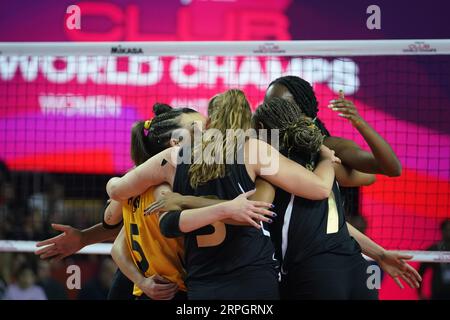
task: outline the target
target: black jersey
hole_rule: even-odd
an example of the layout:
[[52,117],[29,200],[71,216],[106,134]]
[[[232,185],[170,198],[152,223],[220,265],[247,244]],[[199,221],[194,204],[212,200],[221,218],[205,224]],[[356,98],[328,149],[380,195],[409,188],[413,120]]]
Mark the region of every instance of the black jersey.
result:
[[[332,253],[340,255],[349,255],[360,254],[361,250],[358,244],[349,234],[346,224],[342,202],[338,185],[336,180],[333,185],[332,192],[329,198],[322,200],[311,200],[292,195],[281,189],[277,189],[274,203],[275,205],[274,211],[279,215],[271,227],[272,235],[276,249],[276,255],[278,259],[282,261],[282,272],[287,272],[290,265],[294,265],[298,266],[312,257],[325,253]],[[302,161],[294,157],[293,160],[302,163]]]
[[[251,272],[262,268],[272,270],[276,278],[276,269],[277,263],[274,259],[274,248],[270,238],[267,224],[260,230],[253,227],[236,226],[225,224],[221,222],[217,222],[212,225],[207,226],[185,235],[185,257],[187,273],[186,283],[194,281],[217,281],[222,276],[228,279],[242,272]],[[244,164],[227,165],[225,177],[212,180],[194,189],[190,186],[188,173],[189,165],[180,163],[177,167],[172,191],[185,195],[204,196],[230,200],[245,192],[255,189],[255,184],[248,175]]]

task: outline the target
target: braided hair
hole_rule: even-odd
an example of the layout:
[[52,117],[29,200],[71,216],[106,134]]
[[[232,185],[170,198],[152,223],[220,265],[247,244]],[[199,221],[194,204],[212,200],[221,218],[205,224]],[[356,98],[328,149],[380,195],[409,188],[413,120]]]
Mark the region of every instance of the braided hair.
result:
[[317,126],[326,137],[330,136],[330,134],[321,120],[317,117],[318,109],[318,102],[316,98],[315,94],[311,85],[308,81],[296,76],[283,76],[272,81],[269,85],[269,87],[273,85],[281,85],[287,88],[293,96],[295,102],[300,109],[303,114],[313,119]]
[[139,165],[155,155],[169,147],[173,131],[180,128],[180,116],[185,113],[191,113],[196,112],[195,110],[188,108],[173,109],[170,105],[159,103],[153,105],[153,111],[155,116],[152,120],[148,128],[146,128],[146,122],[148,121],[139,121],[134,124],[132,129],[131,146],[131,157],[135,165]]
[[262,124],[265,129],[280,129],[280,151],[289,158],[300,158],[308,169],[313,170],[315,166],[315,162],[320,148],[323,142],[324,137],[321,131],[311,119],[303,114],[298,106],[294,103],[285,99],[275,97],[265,102],[257,108],[253,116],[253,122]]

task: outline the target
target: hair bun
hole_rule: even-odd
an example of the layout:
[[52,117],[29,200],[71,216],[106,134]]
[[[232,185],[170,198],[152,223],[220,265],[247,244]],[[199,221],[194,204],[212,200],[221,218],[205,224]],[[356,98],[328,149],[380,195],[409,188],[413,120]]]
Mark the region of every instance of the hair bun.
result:
[[153,111],[156,117],[157,116],[166,113],[174,109],[170,106],[170,105],[162,103],[155,103],[153,106]]
[[309,154],[316,153],[320,148],[323,142],[324,138],[322,134],[320,129],[315,125],[314,121],[310,118],[305,116],[301,116],[294,122],[288,125],[283,129],[284,133],[284,143],[295,150],[302,153]]

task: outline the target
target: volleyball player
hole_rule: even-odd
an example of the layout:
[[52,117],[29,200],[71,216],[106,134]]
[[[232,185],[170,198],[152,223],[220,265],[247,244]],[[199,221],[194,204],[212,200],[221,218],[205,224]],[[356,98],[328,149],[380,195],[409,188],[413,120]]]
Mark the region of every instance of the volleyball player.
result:
[[[184,194],[207,195],[227,199],[231,199],[244,192],[253,189],[255,178],[260,175],[274,184],[298,195],[313,199],[322,199],[328,197],[334,178],[333,162],[338,161],[331,150],[325,147],[321,151],[322,157],[313,173],[281,155],[275,150],[260,140],[250,139],[244,143],[245,155],[245,164],[196,164],[190,165],[181,163],[177,165],[171,155],[178,154],[179,149],[165,150],[120,178],[112,178],[107,185],[107,191],[111,198],[121,201],[138,194],[150,186],[166,182],[172,185],[174,191]],[[186,259],[188,295],[190,299],[278,299],[278,281],[273,246],[265,228],[241,227],[223,224],[219,221],[201,229],[195,229],[192,209],[184,211],[170,211],[161,218],[160,225],[161,231],[168,236],[176,236],[185,235],[185,255]],[[209,128],[219,129],[223,134],[228,129],[248,129],[251,125],[251,114],[249,105],[243,93],[238,90],[229,90],[214,99],[220,105],[209,117]],[[274,173],[264,174],[264,164],[270,167],[275,161],[279,161],[279,170]],[[250,154],[255,155],[255,163],[249,163]],[[260,154],[257,150],[269,150],[268,154]],[[220,143],[218,139],[209,143]]]
[[[122,225],[122,212],[117,202],[110,205],[110,201],[108,201],[104,214],[103,222],[84,230],[79,230],[70,226],[55,224],[52,225],[54,229],[63,232],[63,233],[55,237],[37,243],[37,247],[43,247],[34,253],[39,256],[43,259],[60,260],[79,251],[84,247],[88,245],[113,239],[118,235]],[[132,137],[132,142],[131,155],[134,162],[139,163],[150,157],[149,152],[153,149],[157,153],[172,144],[178,143],[175,141],[170,141],[171,133],[175,130],[183,128],[190,128],[192,123],[205,119],[194,110],[186,108],[173,110],[169,105],[157,103],[153,107],[154,113],[157,117],[153,127],[158,133],[160,137],[158,141],[152,141],[151,147],[146,146],[136,137],[141,133],[136,130],[136,125]],[[134,284],[121,272],[119,268],[114,276],[110,290],[108,294],[108,299],[119,300],[133,299],[135,297],[132,293]],[[152,278],[144,283],[152,290],[147,290],[147,294],[155,299],[159,298],[160,293],[159,288],[154,282]],[[142,127],[144,122],[137,123]]]
[[[276,211],[280,217],[273,229],[274,238],[279,255],[282,261],[282,299],[377,299],[377,291],[369,289],[367,285],[367,263],[363,258],[360,252],[360,248],[354,239],[350,237],[346,225],[338,186],[335,181],[330,198],[316,201],[294,196],[281,189],[277,189],[275,200]],[[323,141],[323,136],[312,120],[302,115],[298,108],[290,101],[279,98],[273,98],[258,107],[254,115],[254,122],[267,129],[280,129],[280,139],[282,143],[280,151],[289,158],[309,168],[314,169],[320,147]],[[372,182],[370,175],[360,174],[359,180],[363,184]]]
[[[380,174],[394,177],[401,175],[401,164],[390,146],[358,113],[356,108],[352,102],[345,99],[342,92],[337,100],[332,100],[329,106],[342,117],[348,119],[364,138],[372,152],[364,151],[353,141],[337,137],[331,136],[325,126],[317,116],[318,108],[318,103],[311,85],[302,78],[294,76],[285,76],[272,81],[266,92],[265,102],[276,96],[294,102],[303,114],[313,119],[315,123],[325,137],[324,144],[334,150],[344,166],[343,170],[347,171],[352,175],[363,173]],[[421,279],[416,270],[406,263],[412,256],[384,250],[349,224],[347,224],[350,232],[362,247],[364,253],[375,260],[394,280],[399,287],[404,287],[398,278],[402,278],[410,287],[414,288],[418,286]],[[361,184],[353,183],[344,186],[358,186]]]

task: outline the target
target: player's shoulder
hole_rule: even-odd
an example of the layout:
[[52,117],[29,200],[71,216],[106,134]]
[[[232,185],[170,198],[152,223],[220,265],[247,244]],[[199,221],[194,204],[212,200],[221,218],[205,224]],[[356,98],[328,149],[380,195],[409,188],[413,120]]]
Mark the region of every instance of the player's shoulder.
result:
[[256,152],[259,156],[260,151],[264,153],[264,151],[271,153],[269,152],[274,149],[269,143],[263,140],[255,138],[250,138],[246,140],[245,147],[244,151],[245,149],[246,154],[251,154]]
[[161,166],[164,166],[168,164],[171,166],[176,167],[180,157],[182,157],[182,148],[178,146],[174,146],[166,149],[162,151],[159,155],[161,162]]

